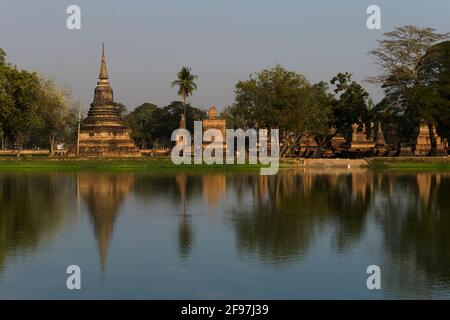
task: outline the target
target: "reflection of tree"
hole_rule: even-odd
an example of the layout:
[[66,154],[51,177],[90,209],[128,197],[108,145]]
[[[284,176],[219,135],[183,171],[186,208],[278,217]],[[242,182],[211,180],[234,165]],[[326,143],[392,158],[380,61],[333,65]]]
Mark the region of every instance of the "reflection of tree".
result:
[[174,210],[174,213],[179,212],[179,221],[178,226],[177,241],[179,253],[183,259],[189,256],[192,249],[192,245],[194,237],[189,213],[187,209],[187,205],[190,199],[201,194],[202,186],[202,176],[193,172],[183,171],[179,173],[169,172],[153,173],[136,176],[134,187],[135,193],[139,196],[141,200],[151,203],[157,199],[160,203],[179,204],[179,211]]
[[[302,172],[283,171],[272,177],[263,177],[248,175],[232,176],[232,184],[237,194],[238,201],[230,218],[235,228],[239,252],[252,257],[257,257],[265,262],[279,264],[297,259],[307,252],[315,240],[331,235],[336,250],[343,253],[358,244],[366,233],[367,221],[370,214],[381,231],[386,274],[385,283],[387,288],[408,293],[413,288],[418,294],[425,295],[431,294],[433,283],[450,284],[450,175],[445,173],[431,173],[403,174],[387,172],[381,173],[351,171],[345,172],[318,172],[307,170]],[[252,194],[252,204],[245,203],[245,194]],[[235,209],[240,206],[247,209]]]
[[[233,185],[239,199],[236,207],[241,206],[251,209],[234,209],[231,217],[236,233],[239,252],[252,257],[257,257],[265,262],[279,264],[297,259],[307,252],[315,240],[331,235],[336,250],[342,252],[359,243],[361,238],[366,234],[367,219],[371,214],[380,228],[384,247],[385,287],[408,293],[413,289],[418,295],[431,295],[433,283],[450,284],[450,175],[442,173],[423,173],[411,174],[360,172],[356,171],[328,173],[307,170],[302,172],[282,172],[275,177],[241,176],[233,176]],[[253,201],[251,205],[245,203],[244,194],[251,194]]]
[[192,248],[193,237],[193,233],[189,217],[187,214],[186,209],[187,180],[187,176],[184,174],[180,174],[175,177],[177,187],[179,191],[181,207],[181,213],[178,230],[178,246],[181,258],[187,258]]
[[192,249],[193,237],[193,233],[191,223],[189,219],[190,218],[185,215],[183,215],[180,219],[178,230],[178,246],[181,259],[182,258],[187,258],[189,255]]
[[67,187],[72,181],[69,176],[61,174],[41,174],[12,173],[10,174],[0,174],[0,268],[9,256],[18,254],[23,255],[34,251],[42,242],[51,238],[63,223],[65,215],[71,202],[73,195]]
[[450,204],[449,200],[450,188],[450,178],[448,174],[436,173],[419,173],[415,175],[410,174],[392,175],[385,178],[390,179],[395,186],[392,193],[386,195],[384,205],[378,213],[377,218],[382,226],[387,263],[391,271],[388,286],[409,292],[412,286],[418,293],[427,294],[431,291],[429,284],[437,280],[449,283],[450,275]]
[[[169,173],[154,174],[156,173],[137,175],[135,179],[134,189],[136,193],[142,200],[151,202],[157,199],[162,202],[173,203],[181,202],[183,195],[187,200],[201,193],[201,176],[199,175],[184,173],[179,173],[167,172]],[[185,177],[188,187],[184,189],[184,194],[180,193],[180,188],[176,177],[181,175]]]
[[179,203],[180,210],[180,214],[178,226],[177,240],[180,257],[184,258],[188,257],[192,249],[194,234],[192,227],[191,214],[187,207],[190,199],[194,199],[198,200],[200,194],[208,204],[212,211],[216,208],[220,200],[224,198],[226,191],[226,175],[222,173],[203,173],[185,171],[175,174],[167,173],[141,175],[136,178],[135,187],[136,194],[145,200],[152,201],[156,198],[161,202],[174,203]]
[[78,191],[85,202],[87,206],[94,229],[94,234],[98,242],[101,270],[104,271],[105,267],[108,250],[112,236],[115,221],[121,205],[131,190],[135,176],[131,174],[95,173],[89,173],[81,173],[77,174]]
[[[328,195],[327,203],[329,203],[329,212],[326,219],[333,223],[337,229],[335,236],[338,250],[343,251],[356,244],[364,234],[366,224],[366,220],[374,194],[374,176],[370,172],[356,173],[342,175],[338,176],[335,184],[330,184],[324,189],[315,190],[312,192],[321,192]],[[330,179],[330,176],[321,176],[326,179]]]
[[237,210],[233,212],[232,218],[236,231],[238,244],[240,251],[258,255],[264,260],[279,263],[294,259],[306,253],[314,239],[315,233],[325,226],[336,226],[337,247],[342,250],[355,243],[363,234],[366,222],[366,216],[372,196],[373,191],[371,175],[366,172],[340,174],[336,173],[298,172],[284,171],[273,177],[264,177],[256,176],[236,177],[234,181],[240,194],[249,192],[253,193],[254,203],[251,210]]

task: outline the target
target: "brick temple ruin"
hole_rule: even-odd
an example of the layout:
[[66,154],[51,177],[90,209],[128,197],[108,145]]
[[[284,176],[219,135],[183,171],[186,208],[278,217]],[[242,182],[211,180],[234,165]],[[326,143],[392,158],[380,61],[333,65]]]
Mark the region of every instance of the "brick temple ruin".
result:
[[[211,107],[208,111],[208,118],[203,120],[202,121],[202,127],[203,133],[208,130],[211,129],[215,129],[220,131],[222,135],[222,140],[220,141],[215,141],[213,142],[217,144],[222,146],[224,154],[226,151],[226,121],[223,119],[218,118],[218,114],[217,110],[215,106],[211,106]],[[207,147],[204,143],[203,148]]]
[[[113,97],[113,90],[109,82],[106,63],[105,51],[103,45],[99,79],[87,117],[83,122],[80,130],[77,156],[86,157],[134,158],[142,155],[131,138],[131,130],[125,123],[121,116]],[[353,124],[352,129],[352,135],[346,138],[330,129],[330,133],[333,137],[327,147],[321,147],[314,136],[308,137],[293,151],[297,156],[306,157],[357,157],[384,156],[427,156],[431,154],[432,146],[428,126],[423,120],[409,142],[398,144],[396,139],[392,139],[391,128],[386,131],[386,140],[381,125],[367,124]],[[224,152],[227,148],[226,141],[226,121],[218,117],[217,109],[213,106],[209,109],[207,119],[202,120],[203,133],[209,129],[217,129],[223,134],[223,141],[215,141],[223,146]],[[441,139],[433,126],[433,131],[436,141],[436,156],[445,156],[448,152],[447,139]],[[180,128],[186,129],[186,120],[183,116],[180,122]],[[180,135],[176,140],[176,144],[183,143]],[[163,150],[166,156],[168,150]]]
[[108,80],[105,52],[103,45],[99,80],[95,89],[94,98],[89,110],[87,118],[83,121],[79,136],[79,142],[78,157],[125,157],[132,158],[141,156],[140,152],[131,138],[131,130],[121,118],[119,111],[113,97],[113,91]]
[[[426,156],[430,154],[432,147],[428,125],[423,120],[416,130],[415,134],[412,141],[414,155],[419,156]],[[436,141],[436,156],[442,156],[447,155],[445,141],[437,134],[435,125],[432,128],[434,137]]]

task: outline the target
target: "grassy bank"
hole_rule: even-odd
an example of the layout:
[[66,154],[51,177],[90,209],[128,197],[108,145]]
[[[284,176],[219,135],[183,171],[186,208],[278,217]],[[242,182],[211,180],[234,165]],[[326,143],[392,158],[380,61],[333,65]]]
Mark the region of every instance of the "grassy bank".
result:
[[197,165],[193,164],[189,165],[176,165],[172,163],[171,159],[167,157],[163,158],[156,158],[150,158],[130,159],[77,159],[23,158],[0,158],[0,171],[79,171],[156,171],[171,171],[190,170],[194,171],[199,170],[205,171],[212,170],[220,170],[227,171],[231,170],[254,171],[259,170],[264,166],[247,164],[241,165],[237,164],[229,165]]
[[[137,159],[58,159],[35,157],[37,158],[7,158],[0,157],[0,172],[5,171],[117,171],[151,171],[155,172],[162,171],[222,171],[239,171],[250,172],[260,170],[263,166],[259,164],[255,165],[247,164],[241,165],[237,164],[229,165],[177,165],[173,164],[169,157],[145,157]],[[416,158],[371,158],[367,159],[369,169],[378,170],[435,170],[450,171],[450,158],[446,157],[438,157],[434,158],[430,157]],[[332,168],[342,167],[342,163],[338,163],[335,159],[320,159],[320,165],[313,160],[306,161],[306,167],[320,167],[325,164],[328,169]],[[280,168],[293,168],[304,167],[297,161],[281,161]],[[346,159],[341,161],[346,163]],[[353,168],[358,166],[352,165]]]
[[401,157],[397,158],[376,158],[368,159],[369,163],[369,168],[381,170],[382,169],[407,170],[415,171],[418,170],[433,170],[450,171],[450,158],[446,157]]

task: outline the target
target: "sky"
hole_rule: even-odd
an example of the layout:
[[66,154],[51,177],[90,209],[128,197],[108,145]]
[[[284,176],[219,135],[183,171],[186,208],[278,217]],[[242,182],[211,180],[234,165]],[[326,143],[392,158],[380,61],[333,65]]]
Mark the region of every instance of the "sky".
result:
[[[435,28],[440,32],[450,32],[450,0],[444,0],[205,0],[130,0],[126,1],[108,0],[41,0],[37,1],[11,0],[0,0],[0,47],[7,51],[7,60],[21,68],[37,71],[44,75],[55,78],[59,85],[70,88],[85,111],[89,108],[98,76],[102,42],[105,43],[109,75],[116,101],[125,104],[130,111],[143,102],[151,102],[163,107],[178,97],[171,83],[182,66],[191,67],[194,74],[198,75],[198,89],[190,100],[192,104],[205,109],[214,104],[220,110],[233,102],[235,85],[240,80],[247,80],[250,74],[279,64],[288,69],[304,74],[310,82],[328,81],[339,72],[352,72],[356,81],[363,81],[380,71],[367,52],[376,47],[384,32],[390,32],[395,26],[412,25]],[[381,9],[381,30],[369,30],[366,26],[367,6],[377,4]],[[81,30],[70,30],[66,27],[67,7],[74,4],[81,8]],[[376,102],[382,97],[381,88],[362,82]]]

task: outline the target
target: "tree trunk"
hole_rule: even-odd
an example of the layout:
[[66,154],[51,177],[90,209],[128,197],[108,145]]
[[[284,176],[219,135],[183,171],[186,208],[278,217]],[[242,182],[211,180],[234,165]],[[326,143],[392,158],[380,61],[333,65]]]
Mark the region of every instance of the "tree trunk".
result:
[[184,94],[183,98],[184,108],[184,115],[185,129],[187,129],[187,98]]
[[302,141],[307,135],[305,134],[298,133],[292,132],[282,133],[280,140],[280,144],[281,142],[282,144],[280,152],[280,157],[285,158],[292,154],[292,147],[297,146],[295,145],[300,145]]
[[332,139],[338,135],[340,133],[336,130],[333,134],[329,135],[325,135],[320,143],[320,147],[325,148],[331,147],[331,143]]
[[431,145],[430,156],[436,156],[437,154],[437,149],[436,136],[435,138],[433,127],[434,127],[432,123],[427,122],[427,124],[429,131],[430,141]]
[[[24,136],[19,134],[17,138],[16,139],[17,149],[18,147],[17,152],[17,157],[19,158],[21,154],[21,152],[22,146],[26,143],[23,143],[27,140],[23,137]],[[14,145],[13,146],[14,148]]]
[[50,152],[49,156],[52,157],[54,156],[55,142],[55,133],[53,132],[51,132],[49,137],[50,147]]

